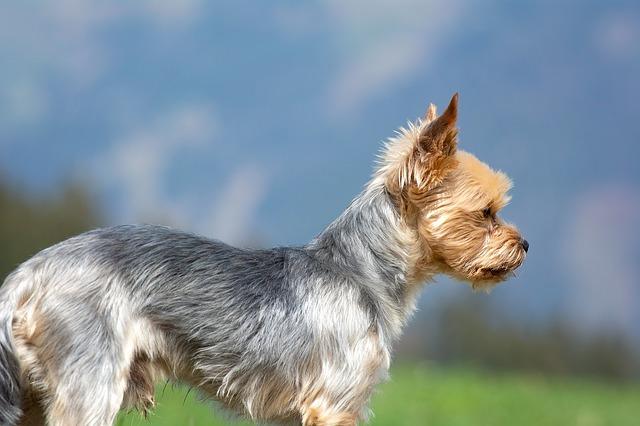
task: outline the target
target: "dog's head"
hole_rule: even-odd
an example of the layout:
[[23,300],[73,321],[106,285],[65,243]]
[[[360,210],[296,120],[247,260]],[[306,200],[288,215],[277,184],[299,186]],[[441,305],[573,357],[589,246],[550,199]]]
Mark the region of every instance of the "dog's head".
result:
[[424,119],[402,131],[399,137],[391,141],[383,160],[383,170],[386,186],[407,225],[413,229],[419,240],[422,258],[430,265],[437,265],[438,271],[472,283],[473,287],[487,287],[505,279],[524,261],[529,245],[515,227],[502,221],[498,215],[501,209],[508,203],[511,181],[503,172],[495,171],[472,155],[457,149],[457,113],[458,97],[456,93],[442,115],[436,116],[435,106],[430,106]]

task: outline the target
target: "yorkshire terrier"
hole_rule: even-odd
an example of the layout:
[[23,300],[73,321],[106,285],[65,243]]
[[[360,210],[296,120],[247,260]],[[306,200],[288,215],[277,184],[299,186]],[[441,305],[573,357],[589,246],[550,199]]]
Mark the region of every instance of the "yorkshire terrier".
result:
[[387,377],[391,348],[414,309],[421,286],[440,272],[471,283],[474,288],[487,289],[510,276],[523,262],[529,246],[515,227],[502,221],[497,214],[509,200],[510,179],[502,172],[494,171],[471,154],[457,150],[457,97],[456,93],[440,117],[431,103],[424,118],[402,129],[387,143],[373,177],[348,208],[316,238],[303,247],[285,247],[260,250],[235,248],[218,241],[157,226],[118,226],[86,232],[42,251],[10,273],[0,291],[0,423],[4,425],[47,424],[53,426],[112,425],[120,408],[136,408],[145,413],[154,406],[154,384],[166,379],[198,388],[202,395],[253,421],[306,425],[354,425],[369,418],[368,402],[375,386]]

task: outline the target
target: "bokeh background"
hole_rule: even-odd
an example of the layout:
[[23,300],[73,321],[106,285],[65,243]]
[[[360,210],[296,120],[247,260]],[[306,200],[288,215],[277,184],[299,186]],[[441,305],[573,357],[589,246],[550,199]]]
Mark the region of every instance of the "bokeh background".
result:
[[[502,374],[534,380],[587,380],[600,386],[610,408],[620,392],[637,392],[640,362],[640,11],[638,1],[443,1],[207,2],[203,0],[113,2],[70,0],[4,2],[0,7],[0,276],[46,245],[94,226],[138,222],[162,223],[244,246],[303,245],[339,214],[369,179],[380,144],[398,127],[422,115],[430,101],[443,107],[453,92],[461,92],[460,146],[509,174],[515,182],[512,201],[503,214],[519,226],[531,245],[528,259],[515,278],[485,296],[442,277],[425,288],[418,311],[397,350],[399,377],[415,383],[394,389],[405,396],[393,404],[380,395],[378,424],[403,424],[399,416],[385,422],[384,415],[424,390],[426,399],[469,373],[479,384]],[[542,424],[619,424],[640,415],[635,405],[603,409],[586,397],[574,397],[577,406],[535,403],[540,413],[555,409],[567,418],[525,416]],[[468,421],[454,417],[474,404],[460,395],[459,405],[416,403],[411,424],[500,424],[480,405]],[[473,386],[452,390],[452,399]],[[517,397],[512,415],[522,415]],[[575,392],[564,389],[565,403]],[[415,380],[421,373],[434,382]]]

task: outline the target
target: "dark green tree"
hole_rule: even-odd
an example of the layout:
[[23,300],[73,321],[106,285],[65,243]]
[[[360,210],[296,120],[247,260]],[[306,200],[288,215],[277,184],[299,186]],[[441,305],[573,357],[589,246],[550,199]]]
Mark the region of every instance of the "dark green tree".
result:
[[86,190],[80,186],[72,183],[63,185],[61,189],[54,194],[42,195],[31,193],[23,190],[16,185],[10,184],[0,176],[0,281],[19,264],[40,250],[73,235],[80,233],[96,226],[101,222],[95,206]]

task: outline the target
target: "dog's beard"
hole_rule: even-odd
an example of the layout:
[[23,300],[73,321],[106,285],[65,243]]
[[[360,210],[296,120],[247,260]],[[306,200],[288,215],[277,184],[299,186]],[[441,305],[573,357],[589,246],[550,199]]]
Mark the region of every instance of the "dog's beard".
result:
[[519,240],[510,240],[498,249],[491,250],[485,250],[477,257],[470,262],[466,271],[467,279],[475,286],[486,284],[495,284],[504,281],[513,275],[515,270],[522,264],[526,255]]
[[448,256],[443,258],[443,272],[460,280],[470,282],[474,288],[479,287],[484,287],[502,282],[514,275],[514,271],[523,263],[526,255],[519,238],[496,238],[483,244],[468,244],[466,249],[461,245],[457,245],[457,251],[447,251]]

